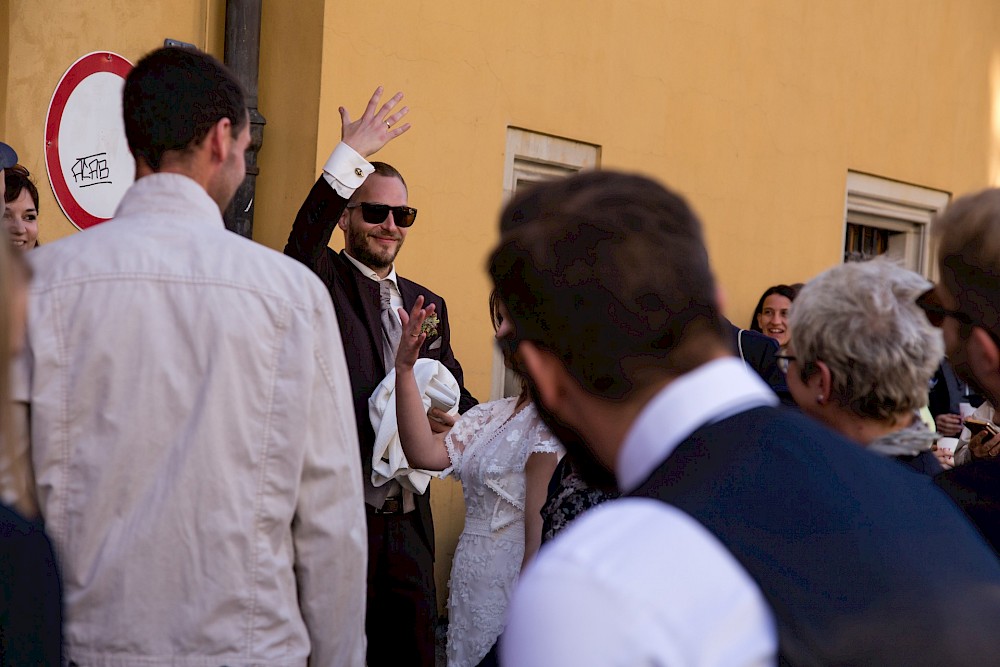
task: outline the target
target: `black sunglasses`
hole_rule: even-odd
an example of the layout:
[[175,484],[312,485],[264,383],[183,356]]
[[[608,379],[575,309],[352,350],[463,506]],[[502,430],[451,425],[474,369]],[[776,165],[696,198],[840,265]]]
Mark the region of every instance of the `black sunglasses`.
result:
[[361,207],[363,220],[370,224],[382,224],[386,219],[390,211],[392,212],[395,225],[398,227],[405,228],[412,226],[415,220],[417,213],[417,209],[405,206],[397,206],[393,207],[386,204],[364,202],[349,205],[347,207],[348,209]]
[[941,304],[940,299],[936,293],[935,288],[931,288],[919,296],[916,300],[916,305],[923,310],[929,322],[936,327],[941,327],[945,317],[951,317],[963,324],[968,325],[974,325],[978,326],[974,320],[967,314],[963,312],[946,308]]

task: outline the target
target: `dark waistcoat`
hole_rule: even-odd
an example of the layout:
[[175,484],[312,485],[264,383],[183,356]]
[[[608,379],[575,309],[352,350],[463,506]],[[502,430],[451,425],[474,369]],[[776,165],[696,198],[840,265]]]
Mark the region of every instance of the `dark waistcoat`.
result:
[[781,664],[793,665],[982,665],[1000,662],[1000,562],[956,507],[924,476],[893,460],[874,455],[793,411],[760,407],[701,428],[684,441],[632,495],[656,498],[683,510],[715,535],[759,585],[776,619]]

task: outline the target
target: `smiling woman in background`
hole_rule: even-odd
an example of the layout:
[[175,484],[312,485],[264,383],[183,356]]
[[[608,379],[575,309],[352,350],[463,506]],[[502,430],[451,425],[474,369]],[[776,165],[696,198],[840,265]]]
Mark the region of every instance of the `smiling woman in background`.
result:
[[37,246],[39,197],[37,188],[26,168],[19,164],[11,168],[4,170],[6,211],[3,216],[3,223],[9,234],[14,247],[25,252]]
[[[761,297],[755,309],[750,326],[751,330],[762,333],[774,339],[778,342],[781,354],[785,354],[790,338],[789,316],[792,304],[797,293],[796,289],[788,285],[780,284],[768,288]],[[783,371],[787,371],[787,363],[780,362]]]

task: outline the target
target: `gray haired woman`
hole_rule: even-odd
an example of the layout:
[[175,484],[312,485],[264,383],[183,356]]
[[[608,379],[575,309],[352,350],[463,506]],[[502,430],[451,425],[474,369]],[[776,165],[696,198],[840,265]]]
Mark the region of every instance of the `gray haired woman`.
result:
[[901,461],[926,474],[936,474],[943,469],[931,449],[936,437],[922,422],[917,412],[926,404],[928,383],[944,353],[941,332],[931,325],[915,300],[931,286],[922,276],[880,259],[863,263],[850,263],[831,268],[806,284],[798,296],[791,317],[791,346],[787,378],[790,391],[804,412],[870,450]]

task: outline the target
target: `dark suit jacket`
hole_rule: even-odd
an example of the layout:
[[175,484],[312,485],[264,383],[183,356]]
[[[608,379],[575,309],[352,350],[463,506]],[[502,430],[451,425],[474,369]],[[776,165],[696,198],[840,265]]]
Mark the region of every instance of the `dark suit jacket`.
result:
[[[388,372],[382,361],[379,284],[359,272],[343,253],[338,253],[327,246],[347,202],[321,177],[313,187],[297,215],[284,253],[308,265],[327,285],[335,306],[347,358],[359,438],[364,484],[371,486],[371,459],[375,437],[369,418],[368,399]],[[450,343],[450,326],[446,304],[441,297],[413,281],[397,276],[399,289],[406,309],[411,309],[417,296],[423,295],[427,304],[434,302],[439,319],[438,336],[428,338],[421,348],[420,357],[438,360],[452,373],[461,387],[460,412],[464,412],[478,403],[464,387],[462,368],[455,358]],[[415,498],[425,539],[433,554],[434,537],[428,492]]]
[[934,480],[962,509],[977,527],[996,552],[1000,555],[1000,460],[996,459],[972,461],[964,465],[957,466],[936,476]]
[[943,359],[932,380],[928,396],[928,406],[931,413],[935,418],[941,414],[960,414],[960,402],[968,402],[974,407],[979,407],[983,401],[982,397],[972,391],[957,375],[947,359]]
[[[750,330],[742,330],[729,322],[729,337],[732,350],[766,382],[778,396],[783,405],[795,407],[795,403],[789,391],[785,375],[777,364],[776,355],[779,349],[777,341],[763,334]],[[742,351],[740,344],[742,338]]]

